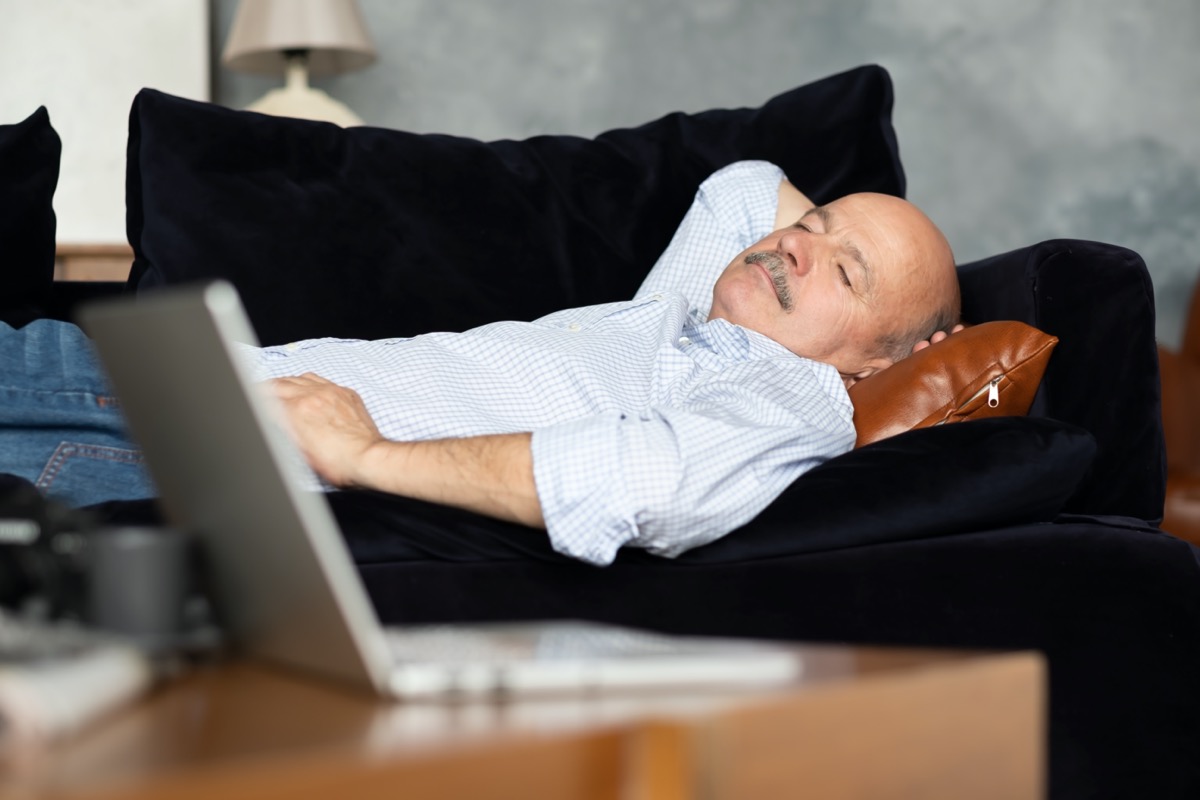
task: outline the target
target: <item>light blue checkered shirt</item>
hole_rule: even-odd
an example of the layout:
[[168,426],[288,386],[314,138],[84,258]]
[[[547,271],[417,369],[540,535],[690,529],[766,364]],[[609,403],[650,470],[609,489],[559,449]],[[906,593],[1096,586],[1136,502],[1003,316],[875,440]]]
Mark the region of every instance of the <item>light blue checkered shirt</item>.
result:
[[321,339],[262,349],[253,360],[260,379],[311,372],[358,391],[384,437],[395,440],[416,440],[531,431],[536,487],[554,549],[595,564],[609,564],[622,545],[638,546],[669,557],[714,540],[751,520],[803,472],[853,446],[852,406],[835,368],[797,357],[771,339],[722,320],[707,321],[713,282],[732,258],[772,230],[781,171],[766,162],[739,162],[712,175],[699,189],[692,208],[634,300],[560,311],[532,322],[498,322],[461,333],[432,333],[412,338],[371,341]]

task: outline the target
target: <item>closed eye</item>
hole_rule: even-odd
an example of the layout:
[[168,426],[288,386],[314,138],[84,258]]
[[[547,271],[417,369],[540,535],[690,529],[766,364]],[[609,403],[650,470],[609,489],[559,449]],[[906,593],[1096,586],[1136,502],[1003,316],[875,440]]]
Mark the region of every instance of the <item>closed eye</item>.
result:
[[847,272],[843,266],[839,264],[838,269],[843,283],[848,287],[853,288],[852,284],[848,276]]

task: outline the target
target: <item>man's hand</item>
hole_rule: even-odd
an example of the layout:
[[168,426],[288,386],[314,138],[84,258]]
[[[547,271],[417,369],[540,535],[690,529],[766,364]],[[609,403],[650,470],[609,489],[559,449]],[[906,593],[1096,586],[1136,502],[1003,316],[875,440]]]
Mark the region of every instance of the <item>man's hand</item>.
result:
[[276,379],[270,384],[284,408],[290,432],[310,465],[322,478],[339,487],[372,489],[457,507],[535,527],[545,527],[533,473],[530,433],[501,434],[414,442],[397,442],[384,439],[357,393],[311,373],[295,377]]
[[954,326],[949,332],[943,331],[938,331],[933,334],[929,340],[922,340],[914,344],[913,354],[945,339],[951,334],[959,332],[966,327],[961,323]]
[[309,464],[322,478],[339,487],[363,486],[360,476],[368,451],[374,446],[385,441],[370,416],[360,396],[355,392],[312,373],[298,376],[275,379],[269,384],[283,405],[289,430]]

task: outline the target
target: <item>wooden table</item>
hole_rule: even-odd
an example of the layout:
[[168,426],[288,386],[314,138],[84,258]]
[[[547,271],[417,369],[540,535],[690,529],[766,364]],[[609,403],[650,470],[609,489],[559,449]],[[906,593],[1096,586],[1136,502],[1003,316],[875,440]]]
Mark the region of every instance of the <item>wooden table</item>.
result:
[[82,244],[60,244],[56,246],[54,280],[88,281],[114,281],[123,282],[128,278],[133,260],[133,252],[131,247],[124,243]]
[[1043,797],[1045,762],[1045,665],[1037,653],[994,654],[832,646],[798,646],[805,672],[795,684],[766,691],[707,691],[454,703],[391,703],[264,666],[239,661],[197,669],[68,741],[8,766],[0,780],[0,798],[323,798],[653,798],[884,798],[1002,800]]

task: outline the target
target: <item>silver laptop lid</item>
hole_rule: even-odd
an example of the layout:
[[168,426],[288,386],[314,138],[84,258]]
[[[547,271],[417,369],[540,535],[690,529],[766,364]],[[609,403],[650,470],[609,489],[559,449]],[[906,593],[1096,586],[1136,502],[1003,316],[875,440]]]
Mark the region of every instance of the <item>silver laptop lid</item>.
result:
[[377,619],[323,495],[300,490],[290,477],[301,458],[277,421],[283,418],[269,395],[252,382],[231,343],[258,344],[234,287],[219,281],[205,286],[167,289],[129,299],[99,301],[81,309],[80,324],[93,337],[126,415],[134,438],[143,449],[169,521],[201,536],[221,620],[237,642],[254,655],[386,692],[391,660]]

